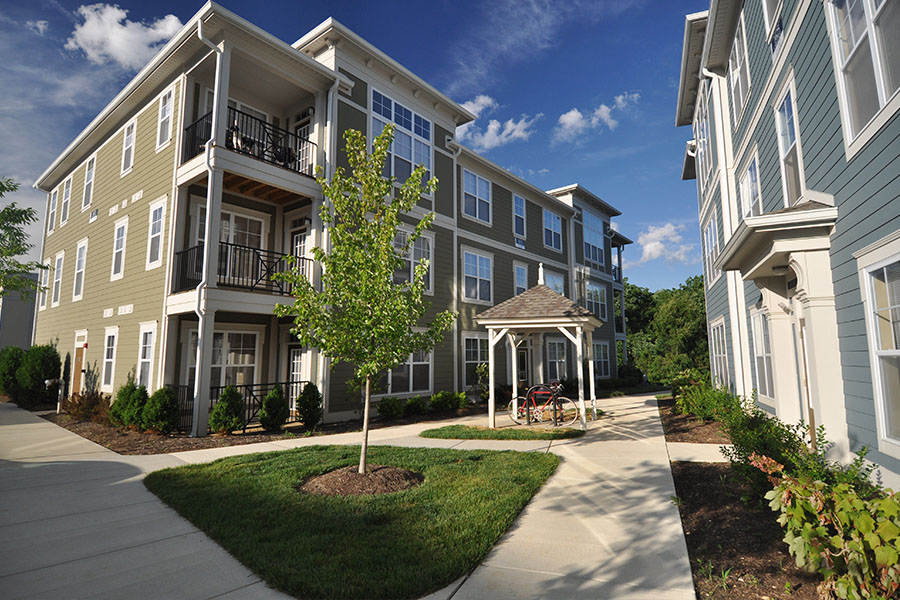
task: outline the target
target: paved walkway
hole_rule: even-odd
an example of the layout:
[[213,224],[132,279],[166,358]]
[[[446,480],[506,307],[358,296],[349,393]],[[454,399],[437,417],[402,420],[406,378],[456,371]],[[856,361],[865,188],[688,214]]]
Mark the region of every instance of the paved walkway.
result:
[[[359,443],[359,433],[313,438],[282,439],[275,442],[153,456],[121,456],[9,404],[0,403],[0,598],[284,598],[146,490],[141,480],[146,473],[166,467],[214,460],[223,456],[325,443]],[[561,465],[486,559],[468,576],[430,596],[429,600],[523,598],[671,600],[694,599],[688,556],[678,512],[670,499],[675,493],[655,401],[652,396],[613,398],[602,402],[610,418],[597,422],[583,438],[555,442],[522,442],[431,440],[418,437],[420,430],[437,426],[434,422],[372,430],[371,444],[550,451],[564,458]],[[463,421],[483,422],[484,416]]]

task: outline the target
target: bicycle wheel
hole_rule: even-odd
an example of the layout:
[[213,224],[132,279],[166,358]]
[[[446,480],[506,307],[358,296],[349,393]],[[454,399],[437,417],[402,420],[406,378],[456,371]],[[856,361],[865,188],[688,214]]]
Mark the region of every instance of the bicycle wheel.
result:
[[563,397],[557,398],[558,408],[558,414],[557,418],[558,426],[565,427],[571,426],[579,417],[580,413],[577,404],[570,399]]
[[518,397],[508,403],[507,411],[511,420],[517,424],[522,424],[526,422],[526,410],[527,402],[525,397]]

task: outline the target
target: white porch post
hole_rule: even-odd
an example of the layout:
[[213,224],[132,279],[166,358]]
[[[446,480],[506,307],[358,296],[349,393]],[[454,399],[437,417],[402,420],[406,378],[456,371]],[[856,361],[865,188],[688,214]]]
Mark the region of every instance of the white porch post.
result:
[[531,383],[536,384],[545,382],[544,373],[544,333],[538,333],[535,337],[535,342],[533,349],[533,360],[535,364],[534,372],[536,375],[535,380]]
[[582,431],[587,429],[586,421],[584,393],[583,343],[584,343],[583,329],[580,325],[575,328],[576,332],[577,343],[575,345],[576,351],[578,390],[578,396],[580,416]]
[[587,331],[587,351],[588,363],[589,385],[589,392],[592,409],[592,419],[597,420],[596,399],[595,386],[594,353],[592,331]]
[[494,339],[494,331],[490,329],[488,330],[489,342],[488,354],[489,362],[489,399],[488,403],[489,407],[489,428],[495,428],[495,392],[494,388],[495,384],[495,376],[494,372],[495,362]]
[[511,348],[511,359],[512,381],[511,400],[515,404],[518,393],[518,371],[517,358],[518,350],[516,344],[516,335],[512,333],[507,333],[507,339]]

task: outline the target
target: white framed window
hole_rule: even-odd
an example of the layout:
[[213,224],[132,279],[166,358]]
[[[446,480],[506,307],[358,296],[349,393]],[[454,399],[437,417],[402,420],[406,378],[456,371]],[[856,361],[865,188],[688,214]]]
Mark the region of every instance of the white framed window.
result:
[[514,262],[513,266],[514,270],[514,296],[525,292],[528,288],[528,265]]
[[714,384],[725,387],[729,387],[729,377],[726,344],[726,337],[724,317],[719,317],[710,324],[709,337],[709,346],[711,357],[711,370]]
[[562,252],[562,220],[560,216],[553,212],[547,209],[543,209],[544,239],[544,246],[560,252]]
[[171,139],[173,104],[174,95],[172,88],[163,93],[159,100],[157,138],[156,147],[158,151],[163,148]]
[[[260,343],[263,336],[262,329],[251,326],[258,331],[244,330],[214,330],[212,342],[213,350],[210,362],[210,385],[215,388],[222,388],[229,385],[241,386],[258,383],[256,375],[260,353]],[[191,330],[183,341],[185,346],[184,383],[192,386],[196,375],[196,354],[198,338],[196,330]]]
[[493,256],[482,254],[468,250],[463,250],[464,266],[464,297],[467,301],[491,304],[493,296],[492,291],[493,286],[492,271]]
[[82,203],[82,211],[90,207],[92,200],[96,162],[96,157],[92,156],[87,162],[85,168],[85,176]]
[[44,259],[43,264],[45,268],[40,271],[40,281],[41,289],[39,293],[39,310],[45,310],[47,303],[49,279],[51,271],[51,263],[50,259]]
[[778,135],[778,143],[784,201],[785,207],[791,206],[797,203],[803,195],[805,188],[802,161],[802,152],[797,128],[796,105],[796,96],[794,88],[792,81],[775,107],[776,124]]
[[741,176],[739,183],[739,191],[741,207],[741,211],[744,218],[755,216],[760,216],[762,213],[762,203],[759,183],[758,162],[757,157],[755,154]]
[[425,277],[425,293],[432,293],[432,267],[433,263],[432,256],[433,239],[430,234],[424,233],[417,238],[411,247],[404,252],[403,248],[407,245],[409,232],[399,230],[394,240],[394,249],[403,256],[404,266],[394,272],[394,282],[398,284],[405,283],[412,281],[415,267],[425,259],[429,264]]
[[564,296],[566,295],[565,284],[565,279],[563,275],[558,273],[545,270],[544,277],[545,285],[552,290],[559,294]]
[[86,258],[86,254],[88,249],[88,238],[85,238],[78,242],[76,250],[76,257],[73,287],[73,302],[81,300],[83,296]]
[[772,400],[774,396],[774,388],[768,317],[765,312],[758,312],[751,315],[753,341],[755,362],[756,390],[759,396]]
[[137,379],[136,383],[145,387],[149,392],[152,388],[152,370],[157,326],[156,322],[140,323],[139,338],[137,374]]
[[165,199],[162,199],[150,205],[149,210],[149,225],[146,264],[145,270],[149,270],[161,266],[162,262],[163,229],[165,214]]
[[732,98],[732,115],[735,129],[740,121],[749,95],[750,83],[749,64],[748,64],[743,12],[742,10],[739,20],[729,62],[729,80]]
[[394,139],[389,149],[384,175],[386,177],[394,177],[401,183],[407,180],[415,166],[423,165],[426,171],[422,182],[426,182],[431,178],[432,148],[432,126],[431,121],[376,90],[372,89],[372,141],[380,134],[388,123],[394,122]]
[[[857,140],[870,123],[874,125],[871,129],[871,135],[900,107],[900,51],[900,4],[895,0],[830,0],[828,10],[828,22],[844,131],[845,143]],[[887,113],[877,124],[873,122],[880,111]],[[860,147],[872,136],[866,135]]]
[[128,224],[128,218],[126,217],[116,222],[114,228],[114,236],[112,258],[111,272],[110,281],[120,280],[124,275],[125,255]]
[[592,268],[600,270],[604,268],[605,264],[605,223],[601,217],[589,210],[582,210],[582,216],[584,247],[584,264]]
[[717,220],[717,210],[714,209],[703,231],[704,275],[708,287],[710,287],[722,272],[713,265],[719,253],[719,242]]
[[105,327],[102,375],[101,386],[101,391],[111,393],[113,389],[116,355],[117,343],[119,332],[119,326]]
[[381,393],[387,395],[400,394],[407,394],[425,392],[430,392],[432,388],[432,357],[430,353],[418,351],[408,356],[405,361],[396,366],[386,374],[386,390]]
[[694,123],[694,138],[696,142],[696,158],[699,192],[703,194],[712,169],[712,157],[709,121],[709,112],[707,91],[709,83],[704,78],[701,82]]
[[49,203],[47,229],[47,234],[50,235],[54,230],[57,211],[58,193],[58,188],[57,190],[53,190],[49,197]]
[[467,170],[463,170],[464,187],[463,214],[474,219],[481,221],[489,225],[492,223],[492,210],[491,183],[487,180]]
[[476,368],[480,363],[488,364],[489,360],[488,343],[487,337],[477,336],[464,336],[464,385],[468,388],[475,384],[477,379],[476,372]]
[[565,342],[552,340],[548,340],[547,345],[547,349],[548,377],[550,381],[557,381],[567,376],[566,363],[566,346]]
[[603,321],[607,321],[607,290],[605,285],[600,284],[593,282],[587,282],[585,289],[585,307],[592,313]]
[[62,199],[60,205],[60,226],[64,225],[68,219],[71,195],[72,183],[72,178],[71,176],[64,181]]
[[60,301],[65,251],[57,253],[54,260],[54,266],[53,281],[51,301],[51,307],[55,307],[59,305]]
[[121,175],[124,175],[131,171],[134,161],[134,154],[136,130],[136,121],[132,120],[125,127],[123,131],[123,144],[121,166]]
[[783,0],[762,0],[763,10],[766,28],[766,38],[773,58],[780,48],[783,35],[783,29],[782,20],[780,16]]
[[521,249],[524,249],[526,236],[526,200],[522,197],[518,195],[513,195],[513,230],[516,246]]
[[610,347],[608,341],[593,342],[594,374],[596,378],[610,378]]

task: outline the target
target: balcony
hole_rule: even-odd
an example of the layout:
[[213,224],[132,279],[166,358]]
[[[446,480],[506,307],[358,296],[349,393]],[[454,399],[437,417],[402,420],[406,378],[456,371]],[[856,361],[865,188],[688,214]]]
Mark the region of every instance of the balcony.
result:
[[[227,124],[225,145],[228,149],[312,178],[315,177],[316,144],[241,111],[229,107],[227,113]],[[212,113],[210,112],[185,128],[185,132],[182,156],[182,164],[203,153],[205,144],[212,136]]]
[[[311,278],[314,261],[308,258],[295,257],[260,249],[223,242],[219,242],[219,262],[216,282],[218,286],[265,292],[282,295],[290,295],[292,291],[292,284],[274,278],[275,274],[288,272],[292,267],[292,262],[296,261],[302,274]],[[187,291],[197,287],[201,281],[205,246],[201,244],[175,253],[174,277],[172,291],[176,293]]]
[[612,277],[614,281],[621,282],[622,280],[622,276],[620,271],[617,265],[612,265],[611,270]]

